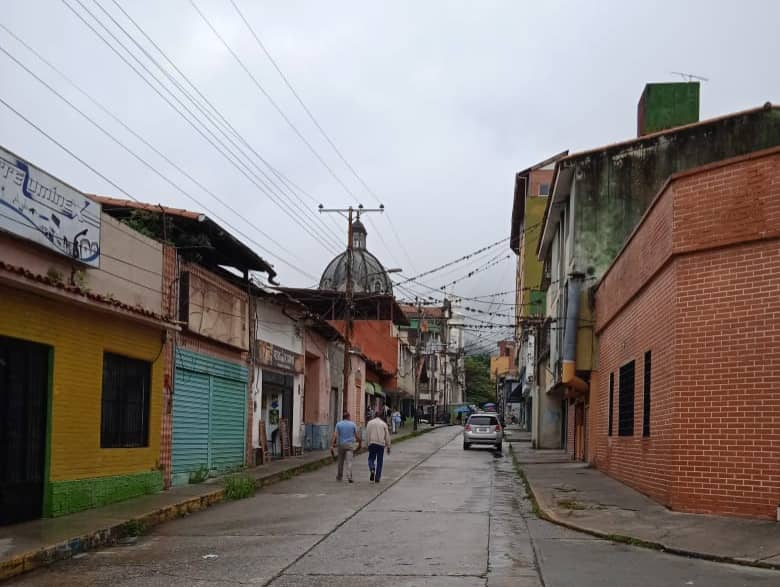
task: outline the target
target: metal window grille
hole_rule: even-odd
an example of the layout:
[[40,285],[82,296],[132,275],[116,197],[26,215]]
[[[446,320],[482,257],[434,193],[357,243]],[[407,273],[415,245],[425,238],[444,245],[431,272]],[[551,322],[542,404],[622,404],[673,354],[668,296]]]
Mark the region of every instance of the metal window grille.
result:
[[101,448],[128,448],[149,446],[149,417],[151,366],[148,362],[110,353],[104,353],[101,425]]
[[619,377],[619,399],[618,422],[618,436],[633,436],[634,432],[634,391],[635,369],[635,361],[631,362],[621,367]]
[[643,390],[643,437],[650,437],[650,420],[651,398],[651,350],[644,353],[644,367]]

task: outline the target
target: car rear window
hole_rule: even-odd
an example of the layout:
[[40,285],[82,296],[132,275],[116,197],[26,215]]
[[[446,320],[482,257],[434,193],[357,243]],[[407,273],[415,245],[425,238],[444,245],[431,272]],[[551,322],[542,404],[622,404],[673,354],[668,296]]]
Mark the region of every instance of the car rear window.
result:
[[497,425],[497,420],[495,417],[487,416],[472,416],[468,423],[471,425],[478,426]]

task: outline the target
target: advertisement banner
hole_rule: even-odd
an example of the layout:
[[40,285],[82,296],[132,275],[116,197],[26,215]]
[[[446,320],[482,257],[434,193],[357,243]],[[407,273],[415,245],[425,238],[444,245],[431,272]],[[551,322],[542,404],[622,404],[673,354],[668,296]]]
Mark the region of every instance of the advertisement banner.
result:
[[99,267],[100,251],[100,229],[101,207],[81,193],[6,150],[0,148],[0,229],[35,242],[61,254],[91,266]]

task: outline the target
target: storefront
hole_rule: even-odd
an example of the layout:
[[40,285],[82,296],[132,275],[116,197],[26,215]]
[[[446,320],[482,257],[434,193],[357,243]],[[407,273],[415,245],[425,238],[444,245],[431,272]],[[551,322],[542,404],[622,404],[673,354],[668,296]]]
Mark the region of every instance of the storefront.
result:
[[158,243],[105,216],[96,202],[8,151],[0,149],[0,203],[4,213],[0,221],[0,408],[0,525],[80,511],[162,489],[162,472],[157,468],[160,442],[164,360],[161,355],[165,341],[176,328],[161,317],[162,248]]
[[[253,415],[252,422],[252,444],[257,453],[264,435],[268,456],[277,458],[295,454],[301,450],[304,438],[303,423],[304,350],[302,332],[298,322],[284,307],[290,303],[284,297],[266,294],[253,297],[256,322],[254,352],[255,373],[252,394]],[[260,463],[258,455],[255,462]]]

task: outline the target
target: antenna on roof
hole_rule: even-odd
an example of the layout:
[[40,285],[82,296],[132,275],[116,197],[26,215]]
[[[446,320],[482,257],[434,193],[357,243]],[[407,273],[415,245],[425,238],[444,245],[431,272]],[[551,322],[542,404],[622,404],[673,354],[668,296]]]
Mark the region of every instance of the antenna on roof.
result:
[[710,81],[709,78],[702,77],[694,74],[682,72],[676,72],[672,71],[674,72],[669,72],[673,75],[677,75],[684,79],[686,82],[699,81],[706,82]]

